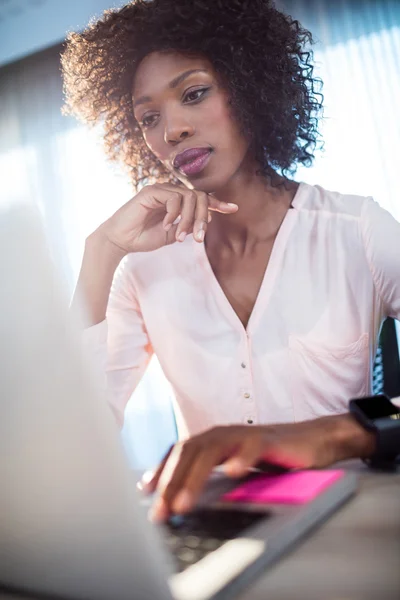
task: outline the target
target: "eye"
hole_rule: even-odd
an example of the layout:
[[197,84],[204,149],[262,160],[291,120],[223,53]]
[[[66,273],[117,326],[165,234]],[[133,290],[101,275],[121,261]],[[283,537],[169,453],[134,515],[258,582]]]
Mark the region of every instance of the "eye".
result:
[[197,88],[199,89],[192,90],[188,92],[184,95],[183,100],[185,102],[193,103],[201,99],[204,95],[210,88]]
[[141,123],[140,121],[141,126],[145,128],[150,127],[154,124],[157,117],[157,115],[153,114],[152,115],[148,115],[142,118]]

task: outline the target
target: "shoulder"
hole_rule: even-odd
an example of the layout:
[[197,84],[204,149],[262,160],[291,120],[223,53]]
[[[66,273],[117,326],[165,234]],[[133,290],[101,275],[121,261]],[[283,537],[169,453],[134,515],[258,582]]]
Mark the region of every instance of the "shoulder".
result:
[[352,220],[359,221],[362,217],[363,213],[370,203],[376,204],[371,197],[344,193],[328,190],[318,185],[312,185],[305,183],[301,183],[293,203],[294,208],[304,213],[308,213],[314,217],[319,216],[323,218],[335,217],[337,219]]

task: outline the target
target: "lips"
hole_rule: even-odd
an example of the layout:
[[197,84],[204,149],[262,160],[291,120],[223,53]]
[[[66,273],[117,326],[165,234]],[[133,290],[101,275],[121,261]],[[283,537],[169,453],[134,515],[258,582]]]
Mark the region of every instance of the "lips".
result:
[[184,151],[178,154],[175,158],[173,162],[174,168],[179,169],[183,165],[191,163],[196,160],[207,155],[211,152],[211,148],[193,148]]

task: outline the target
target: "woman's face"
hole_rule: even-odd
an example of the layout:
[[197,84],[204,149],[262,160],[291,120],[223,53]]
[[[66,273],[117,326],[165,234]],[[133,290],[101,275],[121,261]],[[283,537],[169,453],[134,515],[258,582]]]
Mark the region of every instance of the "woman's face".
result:
[[175,52],[167,53],[156,52],[147,56],[138,67],[133,86],[132,93],[134,115],[141,128],[145,142],[154,155],[180,180],[186,185],[209,193],[214,192],[232,182],[244,168],[249,146],[248,142],[240,131],[239,125],[233,117],[228,102],[227,92],[222,88],[216,73],[207,59],[189,57]]

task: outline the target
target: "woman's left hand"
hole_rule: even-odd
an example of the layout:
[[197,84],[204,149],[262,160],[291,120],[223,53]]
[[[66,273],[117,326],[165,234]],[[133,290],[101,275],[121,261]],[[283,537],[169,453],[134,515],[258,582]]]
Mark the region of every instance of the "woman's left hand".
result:
[[172,513],[185,513],[193,508],[208,478],[214,467],[223,463],[225,472],[228,476],[237,477],[245,475],[249,468],[254,467],[260,460],[287,468],[315,468],[327,466],[341,459],[363,456],[373,452],[374,440],[350,415],[340,415],[299,423],[268,426],[255,426],[237,425],[216,427],[173,446],[158,467],[155,472],[145,474],[139,486],[143,491],[150,493],[157,489],[159,496],[152,509],[151,518],[156,521],[166,520]]

